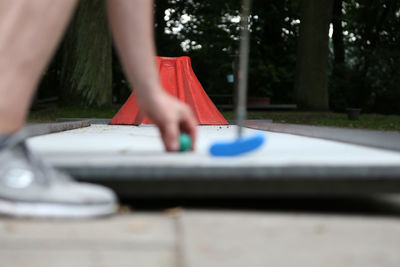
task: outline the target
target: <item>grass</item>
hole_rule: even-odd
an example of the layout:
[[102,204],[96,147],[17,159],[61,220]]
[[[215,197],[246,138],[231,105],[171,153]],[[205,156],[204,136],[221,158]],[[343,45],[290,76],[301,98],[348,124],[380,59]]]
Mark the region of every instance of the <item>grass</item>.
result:
[[[262,111],[263,112],[248,112],[248,119],[271,119],[276,123],[304,124],[307,125],[330,126],[352,128],[384,130],[400,131],[400,115],[362,114],[361,113],[360,119],[356,121],[347,120],[347,114],[343,113],[323,112],[304,112],[294,111],[284,112],[270,111],[266,112]],[[222,112],[226,119],[230,119],[234,118],[234,113],[230,112]]]
[[48,107],[31,111],[28,118],[29,122],[52,122],[59,118],[112,118],[119,109],[119,107],[102,108],[90,107],[66,106],[61,106],[53,105]]
[[[248,113],[248,119],[271,119],[275,122],[280,123],[303,124],[310,125],[331,126],[353,128],[400,131],[400,115],[363,114],[360,116],[360,120],[354,121],[347,120],[347,115],[343,113],[323,112],[308,112],[290,111],[286,112],[270,111],[257,111]],[[29,117],[29,122],[50,122],[54,121],[58,118],[111,118],[118,111],[118,107],[103,108],[83,107],[61,107],[54,105],[42,109],[31,111]],[[222,112],[222,113],[226,119],[234,119],[234,112]]]

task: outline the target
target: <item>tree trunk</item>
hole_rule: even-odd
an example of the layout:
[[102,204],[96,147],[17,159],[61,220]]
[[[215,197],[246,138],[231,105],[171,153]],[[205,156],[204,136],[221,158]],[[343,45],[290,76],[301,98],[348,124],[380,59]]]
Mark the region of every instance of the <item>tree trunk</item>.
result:
[[64,93],[64,101],[67,95],[77,98],[84,99],[85,104],[101,106],[108,106],[112,104],[112,40],[109,33],[104,1],[92,0],[85,0],[80,2],[77,12],[69,28],[63,45],[64,55],[61,79]]
[[300,34],[298,44],[295,85],[295,96],[298,106],[303,109],[314,110],[329,110],[328,97],[328,60],[329,24],[331,20],[332,4],[333,0],[302,0]]

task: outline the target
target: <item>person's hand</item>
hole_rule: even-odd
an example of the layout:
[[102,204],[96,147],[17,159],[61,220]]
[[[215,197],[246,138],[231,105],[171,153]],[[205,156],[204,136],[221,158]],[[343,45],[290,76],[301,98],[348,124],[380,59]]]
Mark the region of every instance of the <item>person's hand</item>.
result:
[[139,100],[139,103],[143,112],[157,125],[160,131],[162,140],[167,151],[179,151],[179,133],[187,133],[192,139],[192,145],[191,149],[193,150],[196,142],[196,130],[197,122],[189,106],[181,102],[177,99],[168,94],[162,90],[161,90],[147,98]]

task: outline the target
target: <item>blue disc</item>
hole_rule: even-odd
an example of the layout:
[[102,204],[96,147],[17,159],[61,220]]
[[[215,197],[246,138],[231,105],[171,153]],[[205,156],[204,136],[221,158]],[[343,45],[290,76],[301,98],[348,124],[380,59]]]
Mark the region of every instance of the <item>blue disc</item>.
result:
[[233,141],[225,142],[218,142],[213,144],[210,148],[210,153],[214,156],[219,156],[224,157],[235,156],[247,153],[257,149],[265,142],[267,138],[265,134],[257,134],[250,137],[242,137],[237,139]]

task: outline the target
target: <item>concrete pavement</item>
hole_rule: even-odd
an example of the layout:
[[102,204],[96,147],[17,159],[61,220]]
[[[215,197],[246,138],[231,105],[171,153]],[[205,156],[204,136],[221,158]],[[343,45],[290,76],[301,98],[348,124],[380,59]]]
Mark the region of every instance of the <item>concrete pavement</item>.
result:
[[0,219],[0,258],[1,266],[14,267],[38,266],[43,267],[71,267],[107,267],[131,266],[156,267],[205,267],[265,266],[348,267],[373,267],[377,266],[390,267],[400,267],[400,218],[353,215],[328,215],[293,212],[289,213],[275,212],[214,211],[173,209],[163,212],[135,212],[123,213],[111,218],[81,221],[45,221]]

